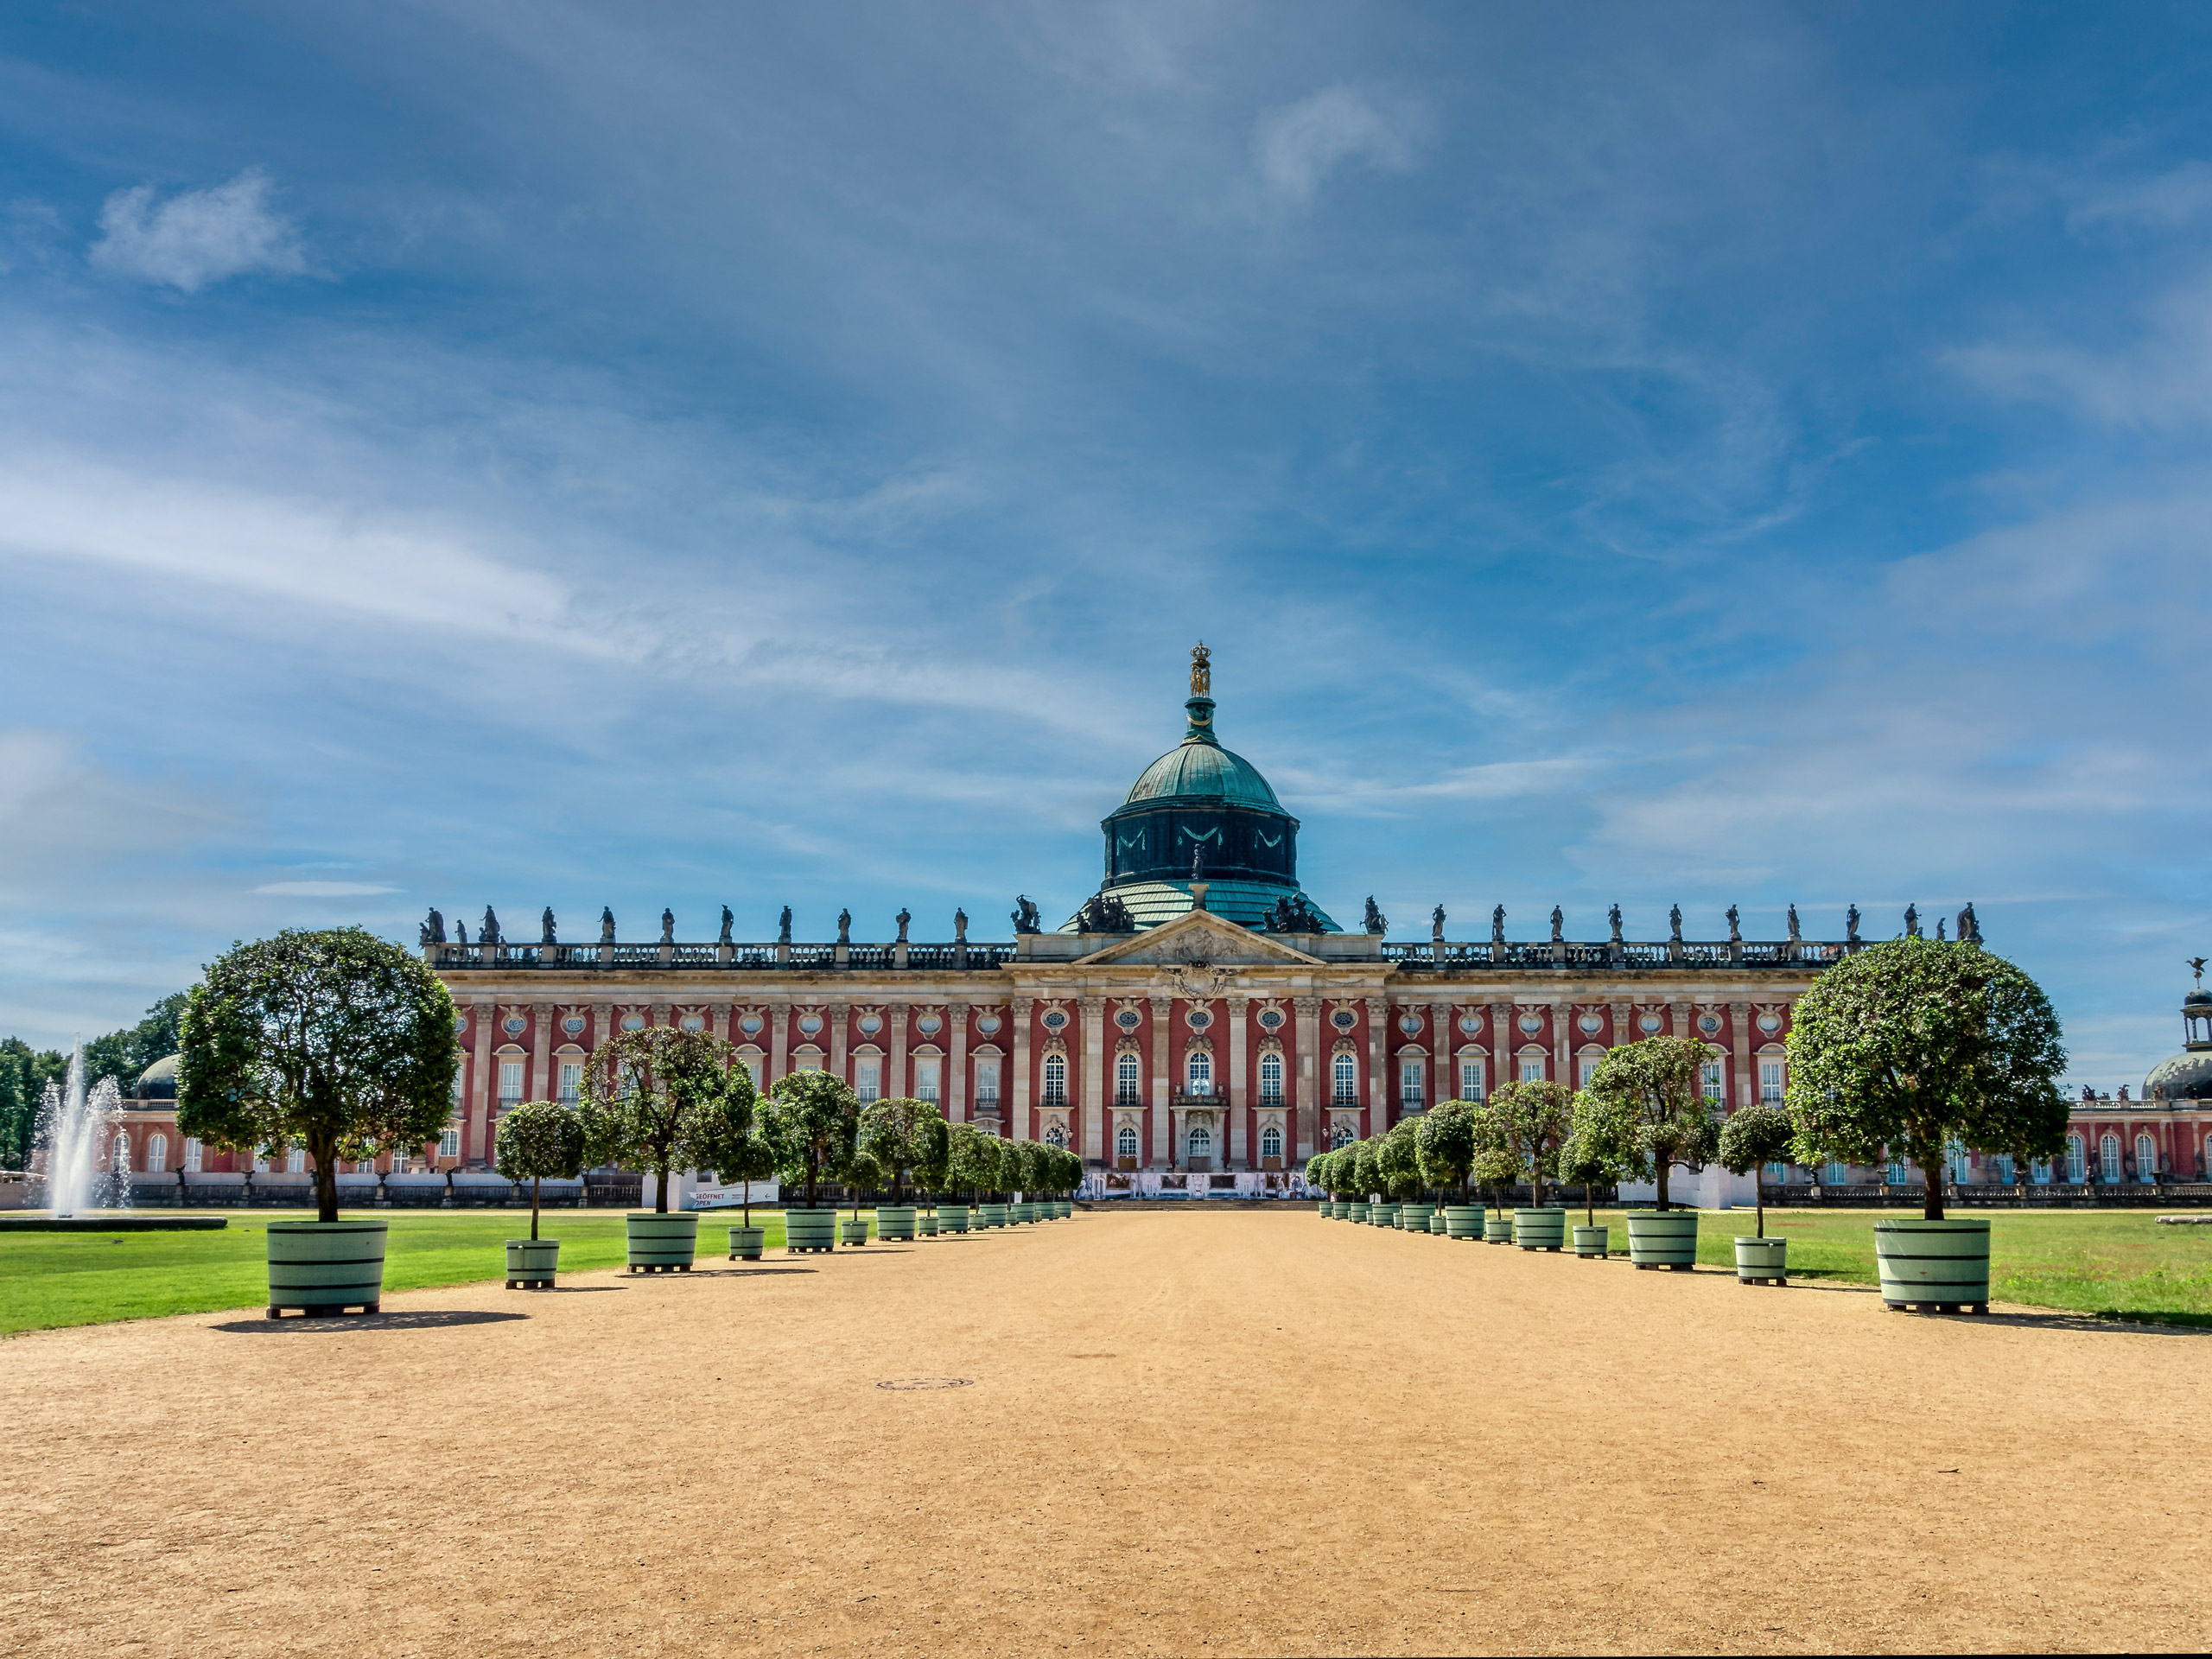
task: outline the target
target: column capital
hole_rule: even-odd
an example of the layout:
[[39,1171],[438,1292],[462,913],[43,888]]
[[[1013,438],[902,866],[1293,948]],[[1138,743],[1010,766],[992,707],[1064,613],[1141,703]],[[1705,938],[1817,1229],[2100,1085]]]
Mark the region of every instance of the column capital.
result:
[[1300,995],[1292,999],[1295,1012],[1300,1018],[1308,1019],[1318,1018],[1325,999],[1317,995]]
[[1077,1004],[1080,1013],[1087,1019],[1102,1016],[1108,1000],[1102,995],[1086,995],[1077,998]]

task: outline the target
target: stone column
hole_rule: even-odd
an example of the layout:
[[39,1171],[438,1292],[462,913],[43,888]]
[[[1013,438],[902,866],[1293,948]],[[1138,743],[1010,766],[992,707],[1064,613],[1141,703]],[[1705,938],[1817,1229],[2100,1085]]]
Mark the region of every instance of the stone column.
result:
[[1243,995],[1232,995],[1226,1000],[1226,1025],[1229,1046],[1227,1160],[1222,1166],[1225,1169],[1244,1169],[1251,1166],[1246,1125],[1248,1102],[1247,1073],[1249,1001]]
[[1487,1084],[1491,1091],[1513,1079],[1513,1047],[1517,1039],[1517,1012],[1515,1003],[1499,1002],[1491,1006],[1491,1073]]
[[533,1007],[533,1042],[530,1090],[525,1098],[541,1100],[551,1098],[553,1092],[549,1081],[550,1036],[554,1011],[549,1005],[540,1003]]
[[1453,1039],[1452,1004],[1449,1000],[1431,1003],[1433,1071],[1428,1098],[1429,1105],[1457,1096],[1456,1078],[1452,1071],[1452,1046]]
[[1370,1110],[1369,1130],[1370,1135],[1385,1133],[1391,1124],[1389,1062],[1390,1046],[1390,1007],[1382,996],[1370,996],[1365,1001],[1369,1040],[1369,1077]]
[[1320,997],[1310,995],[1294,998],[1297,1054],[1290,1082],[1294,1115],[1296,1156],[1300,1166],[1327,1141],[1319,1122],[1320,1109],[1316,1098],[1328,1087],[1322,1056],[1319,1053]]
[[1552,1079],[1571,1088],[1574,1086],[1573,1073],[1573,1046],[1575,1038],[1573,1027],[1574,1014],[1572,1001],[1554,1000],[1551,1004],[1555,1062]]
[[1149,998],[1153,1040],[1153,1058],[1151,1088],[1153,1105],[1152,1146],[1149,1168],[1172,1167],[1172,1135],[1169,1065],[1169,1039],[1172,999],[1157,994]]
[[463,1162],[479,1162],[486,1158],[486,1131],[490,1102],[497,1092],[492,1058],[493,1033],[499,1018],[495,998],[472,998],[472,1010],[476,1029],[473,1083],[469,1090],[470,1106],[463,1141]]
[[947,1017],[950,1027],[950,1075],[945,1083],[948,1122],[952,1123],[967,1122],[967,1027],[970,1009],[966,1003],[948,1003]]
[[885,1014],[890,1034],[890,1059],[882,1092],[887,1097],[911,1097],[912,1091],[908,1085],[906,1052],[909,1007],[904,1003],[893,1003],[886,1007]]
[[1732,1047],[1735,1062],[1735,1082],[1726,1105],[1731,1109],[1756,1099],[1751,1042],[1753,1013],[1751,1003],[1732,1001],[1728,1006]]
[[771,1024],[771,1043],[768,1066],[772,1083],[787,1074],[788,1066],[791,1006],[785,1002],[771,1004],[766,1012]]
[[1014,1052],[1011,1093],[1002,1117],[1001,1134],[1007,1138],[1026,1139],[1030,1097],[1030,1029],[1034,1000],[1018,996],[1012,1001]]
[[823,1017],[828,1025],[829,1041],[826,1065],[830,1074],[849,1084],[853,1081],[848,1061],[850,1015],[849,1006],[833,1001],[824,1007]]
[[1078,1001],[1083,1054],[1080,1090],[1077,1109],[1080,1116],[1079,1136],[1071,1135],[1072,1146],[1086,1161],[1096,1163],[1104,1158],[1103,1128],[1107,1114],[1104,1073],[1104,998],[1086,995]]

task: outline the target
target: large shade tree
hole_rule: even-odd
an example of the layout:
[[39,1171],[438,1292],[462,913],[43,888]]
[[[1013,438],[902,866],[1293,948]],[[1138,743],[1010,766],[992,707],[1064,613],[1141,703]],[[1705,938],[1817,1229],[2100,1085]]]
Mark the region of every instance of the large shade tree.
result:
[[584,1066],[582,1113],[591,1162],[638,1167],[656,1178],[655,1211],[667,1211],[671,1176],[678,1170],[719,1168],[727,1147],[741,1140],[750,1128],[757,1102],[752,1077],[731,1044],[710,1034],[663,1026],[618,1033],[596,1048]]
[[1972,942],[1907,938],[1877,944],[1826,970],[1796,1004],[1788,1041],[1789,1112],[1796,1126],[1796,1161],[1810,1165],[1830,1158],[1869,1165],[1888,1159],[1916,1164],[1923,1173],[1926,1219],[1942,1219],[1942,1163],[1955,1144],[2026,1160],[2055,1156],[2062,1148],[2069,1109],[2056,1083],[2067,1066],[2059,1021],[2041,988],[2018,967]]
[[1658,1210],[1669,1207],[1669,1175],[1675,1165],[1700,1169],[1714,1157],[1719,1124],[1702,1089],[1702,1072],[1713,1054],[1707,1045],[1690,1037],[1657,1036],[1611,1049],[1599,1063],[1585,1091],[1604,1109],[1597,1122],[1609,1125],[1618,1139],[1607,1148],[1620,1166],[1622,1179],[1655,1181]]
[[270,939],[235,945],[208,967],[203,982],[191,989],[181,1020],[178,1124],[181,1134],[238,1152],[302,1146],[313,1161],[319,1219],[337,1220],[336,1163],[420,1145],[439,1135],[449,1119],[459,1056],[453,1000],[433,972],[413,955],[359,928],[315,931],[287,930]]

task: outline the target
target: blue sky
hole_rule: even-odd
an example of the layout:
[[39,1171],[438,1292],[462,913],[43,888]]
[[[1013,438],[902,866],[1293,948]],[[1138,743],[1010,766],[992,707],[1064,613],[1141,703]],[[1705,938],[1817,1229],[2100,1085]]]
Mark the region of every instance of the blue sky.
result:
[[696,938],[726,901],[756,938],[787,902],[812,938],[849,905],[858,936],[947,936],[957,904],[991,938],[1020,890],[1058,918],[1096,884],[1099,818],[1179,732],[1187,647],[1213,646],[1221,730],[1300,814],[1306,887],[1341,918],[1370,892],[1409,934],[1442,902],[1454,936],[1538,934],[1554,902],[1584,938],[1620,902],[1631,936],[1660,937],[1673,901],[1700,938],[1737,902],[1751,938],[1779,937],[1786,903],[1827,937],[1855,900],[1872,936],[1974,899],[1989,938],[2051,989],[2084,1079],[2113,1088],[2177,1046],[2184,958],[2209,946],[2201,675],[2212,517],[2212,16],[2199,8],[1209,6],[92,5],[0,23],[0,1026],[48,1042],[122,1024],[237,937],[353,920],[410,941],[425,906],[587,931],[604,903],[639,937],[667,904]]

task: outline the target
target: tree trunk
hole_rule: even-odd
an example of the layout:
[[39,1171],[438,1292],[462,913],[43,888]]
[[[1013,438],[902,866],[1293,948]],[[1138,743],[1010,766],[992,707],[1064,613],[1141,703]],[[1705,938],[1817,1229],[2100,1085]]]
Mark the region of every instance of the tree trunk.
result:
[[1594,1202],[1592,1184],[1586,1179],[1586,1225],[1594,1227]]
[[1923,1220],[1938,1221],[1945,1219],[1941,1177],[1942,1163],[1940,1156],[1935,1163],[1923,1160],[1920,1162],[1924,1185]]
[[539,1239],[539,1207],[542,1178],[534,1176],[533,1179],[531,1238],[533,1243]]
[[668,1187],[670,1170],[667,1165],[663,1164],[657,1169],[656,1213],[665,1214],[668,1210]]
[[325,1141],[309,1146],[309,1150],[315,1164],[315,1190],[319,1221],[327,1224],[338,1221],[338,1195],[336,1178],[334,1142]]
[[1755,1203],[1757,1213],[1757,1236],[1764,1239],[1764,1198],[1763,1191],[1758,1187],[1756,1169],[1754,1173],[1755,1190]]
[[1656,1209],[1662,1213],[1669,1209],[1669,1179],[1672,1160],[1662,1154],[1656,1159]]

